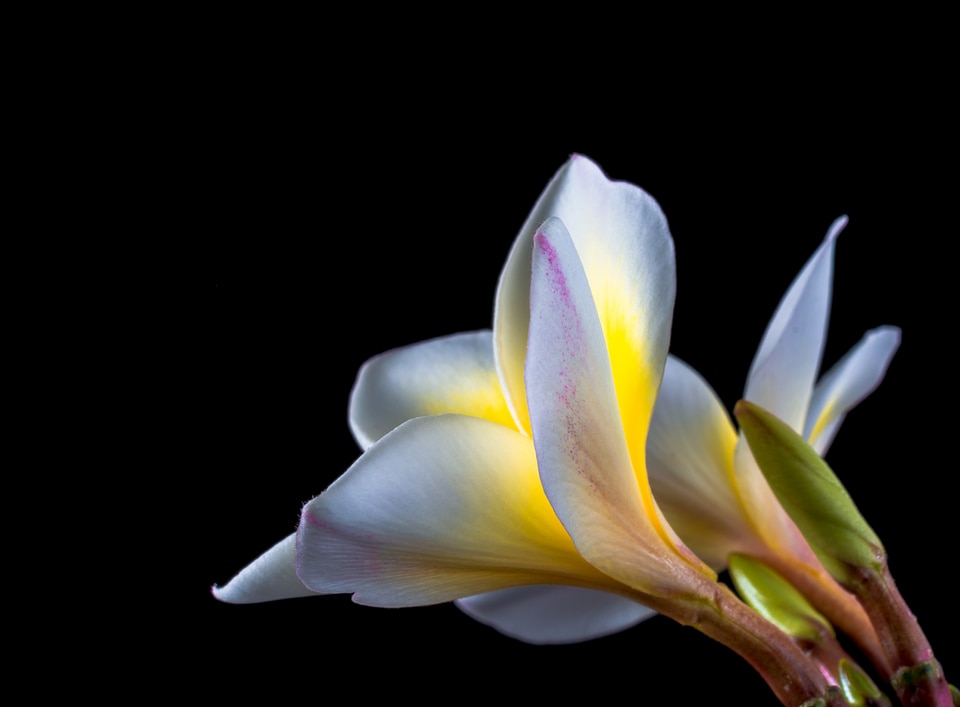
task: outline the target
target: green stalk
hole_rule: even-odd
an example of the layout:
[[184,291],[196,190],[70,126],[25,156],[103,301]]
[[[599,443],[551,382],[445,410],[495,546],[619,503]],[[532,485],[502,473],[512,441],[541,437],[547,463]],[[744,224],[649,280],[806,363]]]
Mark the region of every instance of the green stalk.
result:
[[803,534],[824,566],[841,585],[857,597],[875,629],[881,649],[892,669],[883,671],[905,707],[955,707],[951,689],[918,622],[898,591],[888,568],[886,553],[879,539],[867,523],[830,467],[802,437],[780,419],[757,405],[741,400],[736,404],[734,411],[759,466],[781,504]]
[[[750,664],[760,675],[785,707],[849,707],[840,688],[829,683],[817,664],[789,635],[741,601],[732,590],[720,583],[709,581],[710,586],[697,593],[698,598],[689,602],[678,602],[676,597],[665,599],[650,596],[644,597],[643,603],[662,614],[697,630],[733,650]],[[704,602],[702,597],[711,595],[712,602]]]
[[793,639],[802,650],[810,656],[832,683],[840,685],[848,703],[856,707],[891,707],[890,699],[882,693],[837,640],[835,629],[802,593],[767,563],[747,555],[736,553],[729,557],[728,570],[738,594],[753,609],[776,625]]
[[894,665],[899,666],[889,678],[891,684],[904,707],[954,707],[954,699],[941,667],[916,618],[901,595],[885,561],[877,568],[851,567],[846,585],[858,598],[875,625],[880,643]]

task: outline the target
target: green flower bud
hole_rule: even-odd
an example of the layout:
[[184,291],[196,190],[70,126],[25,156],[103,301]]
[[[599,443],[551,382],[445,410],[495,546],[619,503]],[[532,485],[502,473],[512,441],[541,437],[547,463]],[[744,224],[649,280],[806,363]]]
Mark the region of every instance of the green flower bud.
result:
[[780,575],[761,561],[739,554],[732,554],[729,559],[728,571],[740,597],[752,608],[791,637],[818,643],[823,633],[831,636],[835,635],[831,624],[808,602],[806,598]]
[[845,659],[839,660],[840,684],[845,698],[849,704],[855,707],[867,707],[880,704],[889,705],[889,700],[879,689],[873,681],[860,667]]
[[857,568],[878,571],[885,563],[885,552],[879,539],[863,518],[853,501],[832,470],[802,436],[773,414],[750,402],[742,400],[735,405],[734,412],[756,461],[782,506],[801,531],[827,570],[843,585],[852,580],[851,571]]

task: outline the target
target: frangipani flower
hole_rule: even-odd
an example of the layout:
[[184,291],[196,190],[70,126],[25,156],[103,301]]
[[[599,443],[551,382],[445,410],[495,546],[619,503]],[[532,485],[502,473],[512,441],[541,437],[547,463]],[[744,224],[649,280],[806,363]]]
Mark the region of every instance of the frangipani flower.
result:
[[[785,705],[843,704],[808,657],[784,632],[742,603],[707,564],[689,550],[659,508],[647,476],[647,440],[667,356],[675,288],[673,244],[664,217],[652,198],[634,185],[611,181],[588,159],[575,155],[554,177],[513,245],[498,286],[493,332],[475,332],[431,341],[372,360],[360,374],[351,401],[351,427],[365,450],[349,470],[303,508],[298,531],[278,543],[213,594],[223,601],[242,603],[330,593],[350,593],[357,602],[374,606],[401,607],[461,600],[469,611],[508,630],[516,617],[490,607],[489,597],[513,599],[516,591],[554,596],[570,589],[593,610],[591,619],[573,630],[569,620],[559,640],[580,640],[625,627],[656,611],[715,638],[752,663]],[[533,638],[542,629],[521,618],[516,634]]]
[[[538,583],[563,606],[573,599],[581,609],[566,625],[532,622],[531,640],[580,640],[623,628],[653,613],[637,600],[638,585],[652,581],[657,593],[670,584],[671,571],[711,580],[714,575],[680,543],[659,514],[646,482],[643,446],[667,349],[675,286],[672,242],[660,207],[640,188],[607,180],[595,163],[574,155],[549,184],[517,238],[501,278],[495,310],[496,345],[491,331],[466,333],[427,342],[385,354],[365,364],[351,398],[350,425],[365,454],[342,478],[305,508],[298,540],[289,535],[214,594],[232,602],[264,601],[321,592],[353,591],[358,601],[380,604],[430,603],[515,587],[521,596]],[[531,275],[535,249],[550,253],[539,257],[552,263],[533,284],[534,292],[542,291],[549,276],[558,277],[560,265],[577,269],[580,302],[562,300],[566,308],[576,304],[596,318],[590,369],[563,368],[564,381],[584,378],[579,396],[609,388],[597,404],[596,420],[611,419],[595,430],[597,451],[616,460],[621,488],[613,500],[583,499],[592,503],[627,504],[617,512],[634,520],[628,529],[632,556],[655,558],[657,567],[635,567],[623,577],[599,572],[594,564],[618,563],[607,558],[585,563],[557,518],[566,485],[555,477],[537,473],[524,377],[531,317]],[[397,556],[412,564],[391,566],[394,586],[379,572],[366,584],[345,570],[332,571],[333,558],[348,556],[341,535],[321,531],[334,517],[347,518],[353,492],[363,496],[356,519],[392,526],[388,537],[397,542]],[[482,496],[486,487],[500,498],[485,511],[497,513],[496,531],[481,528],[482,515],[477,517],[473,545],[440,523],[442,517],[461,526],[467,522],[466,495]],[[557,342],[538,325],[544,343],[530,335],[531,373],[544,370],[552,357],[569,355],[582,341]],[[553,439],[552,427],[570,423],[569,415],[542,405],[543,440]],[[540,295],[539,314],[559,317],[558,292]],[[528,527],[534,510],[541,538],[531,548]],[[590,503],[567,502],[571,525]],[[398,548],[429,546],[434,550],[416,559]],[[451,567],[439,572],[442,555],[452,567],[470,566],[457,581]],[[556,397],[547,378],[539,376],[537,393]],[[524,519],[512,528],[505,513],[513,506]],[[442,576],[442,588],[419,586],[430,575]],[[591,544],[599,552],[614,545],[606,538]],[[497,555],[497,532],[511,545]],[[378,548],[376,566],[385,567],[384,548]],[[324,577],[307,577],[313,567],[323,567]],[[612,369],[617,372],[608,382],[594,380]],[[537,249],[532,236],[545,221]],[[532,618],[518,618],[521,634]],[[549,467],[561,475],[562,464],[555,460]],[[583,431],[566,444],[582,444]],[[523,494],[511,501],[505,490]]]
[[[744,436],[739,433],[713,390],[694,369],[672,355],[667,363],[649,438],[648,459],[652,489],[667,518],[692,549],[714,568],[722,569],[733,552],[761,559],[790,580],[838,626],[850,634],[877,659],[868,622],[858,604],[832,580],[772,492],[755,461]],[[766,330],[748,375],[743,398],[774,414],[803,436],[820,455],[825,454],[846,414],[879,385],[900,342],[900,329],[886,325],[867,332],[858,344],[817,381],[828,321],[835,240],[847,221],[844,216],[833,223],[824,240],[788,289]]]
[[[563,222],[551,217],[539,228],[532,244],[532,276],[529,299],[518,305],[531,312],[526,357],[526,389],[531,434],[476,416],[445,414],[418,417],[400,425],[368,449],[350,471],[304,508],[297,538],[297,572],[304,584],[317,592],[352,592],[356,601],[385,607],[436,603],[500,589],[545,582],[601,590],[695,614],[693,605],[713,601],[715,574],[687,550],[663,520],[646,485],[642,449],[638,469],[631,458],[601,318],[576,249]],[[664,357],[670,321],[645,313],[663,306],[650,294],[667,293],[666,307],[671,306],[672,272],[669,261],[654,274],[661,288],[634,287],[618,316],[632,318],[636,332],[623,342],[642,371],[631,394],[644,396],[629,423],[642,429],[649,425]],[[643,232],[631,243],[623,243],[627,260],[648,261],[650,249],[669,245],[667,231]]]

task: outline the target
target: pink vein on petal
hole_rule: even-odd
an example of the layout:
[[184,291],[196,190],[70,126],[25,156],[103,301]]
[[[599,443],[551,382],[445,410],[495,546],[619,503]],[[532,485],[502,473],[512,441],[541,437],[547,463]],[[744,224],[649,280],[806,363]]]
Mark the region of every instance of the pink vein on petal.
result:
[[578,385],[575,377],[570,374],[571,363],[586,356],[582,326],[576,314],[577,309],[560,262],[560,257],[547,235],[538,231],[533,239],[548,263],[545,274],[558,303],[561,307],[560,326],[558,348],[563,353],[564,365],[555,373],[562,383],[556,394],[558,402],[570,412],[565,419],[567,458],[573,462],[578,474],[586,479],[593,489],[597,491],[597,484],[585,459],[589,456],[581,445],[582,412],[577,412]]
[[[559,257],[555,249],[546,236],[541,232],[537,232],[534,239],[546,258],[549,266],[546,273],[554,293],[565,305],[564,311],[575,309],[572,300],[564,273],[558,263]],[[562,334],[564,341],[560,351],[567,352],[564,358],[569,359],[571,353],[576,353],[580,347],[581,333],[579,324],[575,319],[573,323],[567,322],[563,324]],[[566,369],[562,369],[557,372],[559,377],[565,380],[562,390],[558,394],[559,401],[566,407],[571,407],[571,400],[576,397],[576,388],[574,383],[569,380]],[[570,331],[573,327],[577,331]]]

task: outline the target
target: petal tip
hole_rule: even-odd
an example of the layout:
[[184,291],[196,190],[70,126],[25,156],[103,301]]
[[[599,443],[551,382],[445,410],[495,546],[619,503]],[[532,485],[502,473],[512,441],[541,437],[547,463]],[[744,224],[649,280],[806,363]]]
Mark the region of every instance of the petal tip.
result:
[[902,332],[901,328],[895,325],[882,325],[877,327],[869,332],[870,335],[879,336],[887,336],[899,342],[902,337]]
[[213,584],[210,588],[210,592],[213,598],[224,603],[243,603],[237,601],[236,598],[231,596],[233,594],[227,590],[229,590],[229,582],[227,585],[221,586],[217,584]]
[[849,220],[848,216],[844,214],[835,219],[828,230],[826,238],[827,241],[831,241],[835,239],[846,226]]

